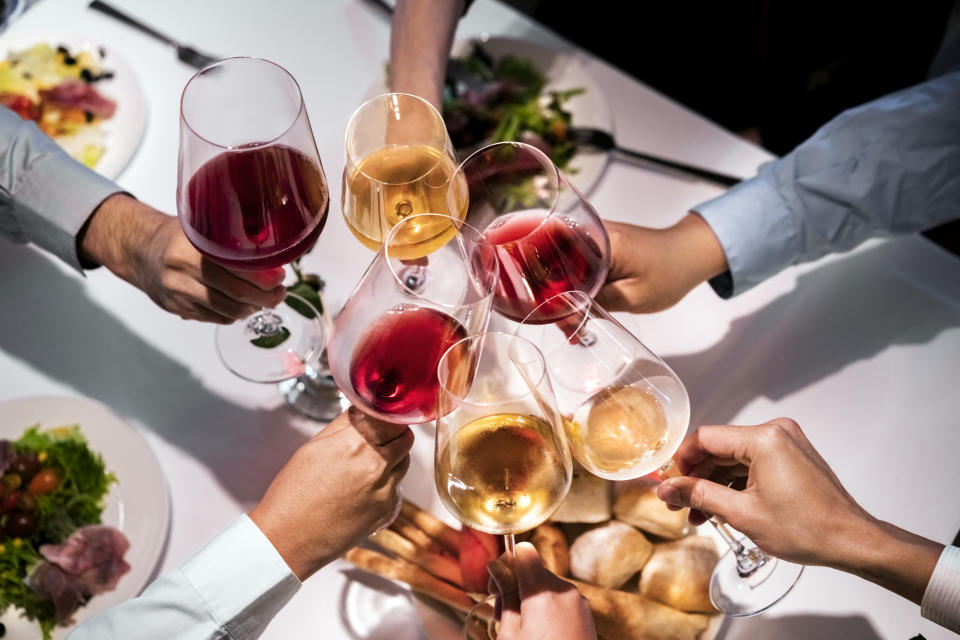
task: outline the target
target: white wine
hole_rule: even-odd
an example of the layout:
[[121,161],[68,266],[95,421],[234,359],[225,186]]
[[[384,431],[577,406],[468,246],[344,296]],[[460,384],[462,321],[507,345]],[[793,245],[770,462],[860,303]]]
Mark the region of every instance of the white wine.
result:
[[[459,211],[449,212],[447,205],[447,191],[455,169],[453,160],[443,151],[424,145],[399,145],[380,148],[363,158],[344,179],[343,210],[348,227],[363,244],[373,250],[379,250],[390,229],[400,221],[409,216],[422,213],[439,213],[462,220],[466,209],[466,202]],[[424,256],[446,243],[455,233],[449,224],[434,220],[433,224],[411,228],[405,238],[400,238],[399,244],[417,248],[401,258],[412,259]]]
[[658,455],[671,439],[668,420],[661,402],[651,391],[631,386],[609,387],[594,395],[577,409],[572,422],[568,421],[566,425],[574,455],[585,467],[605,477],[611,477],[624,471],[634,477],[652,472],[659,466]]
[[554,431],[546,421],[529,415],[511,414],[498,414],[477,419],[465,425],[453,434],[438,458],[436,484],[444,501],[469,526],[495,534],[519,533],[531,529],[545,521],[556,509],[567,493],[570,480],[569,459],[564,457]]

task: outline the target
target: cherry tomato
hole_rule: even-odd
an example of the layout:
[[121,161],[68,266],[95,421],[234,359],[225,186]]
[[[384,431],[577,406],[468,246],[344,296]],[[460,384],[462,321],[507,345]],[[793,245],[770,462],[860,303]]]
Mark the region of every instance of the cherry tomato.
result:
[[41,471],[34,476],[28,487],[29,491],[35,494],[46,494],[54,491],[60,486],[60,474],[54,469],[47,468]]
[[10,513],[17,509],[19,501],[20,492],[13,491],[6,494],[0,506],[0,512],[5,513]]
[[33,514],[25,512],[16,512],[8,516],[5,529],[9,535],[13,537],[26,538],[30,536],[36,527],[36,519]]

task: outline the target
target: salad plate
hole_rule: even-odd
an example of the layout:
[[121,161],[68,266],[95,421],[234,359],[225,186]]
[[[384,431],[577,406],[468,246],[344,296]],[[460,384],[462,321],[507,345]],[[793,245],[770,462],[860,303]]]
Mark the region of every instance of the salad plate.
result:
[[[146,124],[146,106],[137,77],[130,65],[111,47],[82,36],[62,34],[19,34],[15,36],[0,36],[0,60],[6,60],[12,52],[22,52],[37,45],[46,44],[53,48],[64,47],[73,56],[78,56],[84,52],[90,55],[105,73],[111,74],[95,82],[94,87],[99,94],[117,104],[112,116],[96,123],[95,131],[88,131],[82,136],[69,136],[73,138],[82,137],[83,141],[94,140],[97,145],[102,146],[102,154],[92,168],[109,179],[117,178],[132,158],[139,146]],[[76,148],[76,141],[54,138],[76,158],[80,160],[80,150]]]
[[[482,35],[478,37],[454,41],[450,57],[457,59],[467,57],[477,43],[494,62],[509,56],[531,64],[546,80],[540,95],[541,104],[545,109],[553,91],[566,92],[578,89],[583,90],[563,101],[562,108],[569,113],[571,126],[594,128],[614,134],[613,116],[605,95],[586,68],[583,55],[571,50],[520,39]],[[583,195],[588,195],[601,178],[608,161],[609,152],[578,147],[565,170],[570,181]],[[387,79],[383,77],[366,92],[369,98],[388,91]],[[460,159],[480,145],[467,149],[457,148]]]
[[[0,402],[0,439],[17,440],[28,427],[39,424],[41,430],[68,425],[79,425],[92,450],[101,455],[107,467],[118,478],[106,497],[102,523],[120,529],[129,540],[130,546],[124,557],[131,569],[121,578],[115,590],[95,596],[75,613],[75,618],[78,624],[104,610],[139,594],[153,578],[164,551],[170,523],[170,502],[168,489],[160,466],[150,446],[139,431],[98,402],[82,397],[54,396],[30,396]],[[7,637],[40,637],[39,628],[11,608],[0,620],[7,628]],[[55,640],[65,638],[71,627],[58,627],[53,635]]]

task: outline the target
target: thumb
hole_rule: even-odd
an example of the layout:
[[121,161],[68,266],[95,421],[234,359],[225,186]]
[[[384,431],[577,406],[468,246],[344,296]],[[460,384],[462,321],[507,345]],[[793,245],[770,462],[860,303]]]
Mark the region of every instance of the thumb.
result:
[[688,507],[721,517],[736,528],[737,522],[742,521],[748,510],[747,502],[748,498],[740,492],[705,479],[688,476],[683,476],[668,480],[659,486],[657,492],[658,497],[669,505]]
[[256,271],[251,271],[229,270],[231,274],[250,283],[264,291],[271,291],[281,285],[285,278],[285,270],[281,267]]

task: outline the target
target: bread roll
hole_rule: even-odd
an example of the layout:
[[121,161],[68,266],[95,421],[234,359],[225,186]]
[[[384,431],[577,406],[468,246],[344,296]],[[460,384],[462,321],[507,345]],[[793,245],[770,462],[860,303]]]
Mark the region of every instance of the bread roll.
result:
[[597,523],[606,521],[611,518],[611,491],[610,482],[598,477],[575,465],[570,490],[558,509],[550,519],[555,522],[574,523]]
[[577,538],[570,549],[570,564],[571,574],[578,579],[609,588],[617,588],[621,586],[646,563],[653,551],[653,546],[639,531],[624,523],[614,520],[588,531]]
[[679,611],[640,595],[579,582],[574,582],[580,592],[588,601],[594,616],[598,636],[606,640],[696,640],[701,632],[706,628],[709,620],[707,616]]
[[680,538],[687,530],[687,518],[689,510],[672,511],[656,496],[656,483],[644,481],[636,481],[626,485],[621,485],[613,507],[614,514],[617,519],[653,535],[670,540]]
[[563,532],[555,526],[548,524],[542,524],[533,531],[531,542],[541,557],[545,566],[548,570],[561,577],[569,574],[570,566],[570,559],[569,546]]
[[718,560],[718,554],[715,543],[712,539],[702,536],[693,535],[671,542],[654,545],[654,550],[649,560],[643,568],[639,583],[640,593],[652,599],[672,607],[686,611],[712,613],[716,611],[709,599],[709,584],[713,570]]

